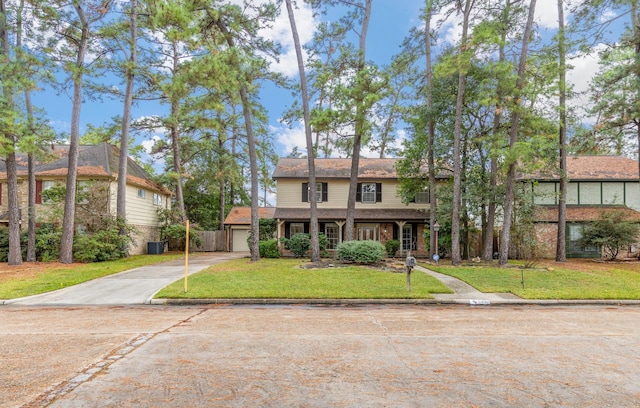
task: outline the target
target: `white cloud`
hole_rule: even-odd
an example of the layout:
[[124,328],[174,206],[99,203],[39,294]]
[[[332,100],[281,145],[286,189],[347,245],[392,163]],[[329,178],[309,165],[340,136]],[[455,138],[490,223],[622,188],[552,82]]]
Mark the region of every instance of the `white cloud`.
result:
[[[557,0],[538,0],[536,6],[535,14],[534,19],[537,24],[542,28],[553,29],[557,29],[558,25],[558,15]],[[567,12],[566,7],[564,12],[565,16],[565,21],[567,17]]]
[[[270,28],[262,30],[261,35],[265,38],[280,44],[282,51],[278,61],[273,61],[271,65],[271,69],[288,77],[292,77],[298,74],[297,58],[295,50],[291,28],[286,8],[283,4],[278,15]],[[298,7],[294,9],[295,20],[299,38],[302,45],[306,44],[312,40],[317,22],[314,18],[311,8],[305,3],[299,2]],[[306,61],[306,53],[303,47],[304,58]]]
[[303,124],[298,121],[292,129],[284,124],[279,127],[271,126],[270,132],[274,134],[276,139],[283,148],[282,155],[286,156],[292,153],[295,147],[299,153],[306,155],[307,150],[306,147],[306,138]]
[[[577,96],[568,102],[572,106],[583,110],[588,107],[589,103],[588,97],[589,85],[599,68],[598,62],[599,58],[598,52],[607,47],[603,44],[599,44],[593,48],[589,54],[582,53],[571,56],[568,64],[573,67],[567,74],[567,81],[572,87]],[[585,117],[584,121],[587,123],[593,123],[593,118]]]

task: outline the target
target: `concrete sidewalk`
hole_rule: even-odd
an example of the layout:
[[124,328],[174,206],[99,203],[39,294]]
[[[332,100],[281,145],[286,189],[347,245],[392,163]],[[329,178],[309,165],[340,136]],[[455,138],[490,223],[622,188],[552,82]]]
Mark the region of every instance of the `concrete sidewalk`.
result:
[[[55,291],[23,298],[4,301],[5,304],[22,305],[125,305],[148,304],[156,293],[168,285],[182,278],[185,272],[185,263],[182,259],[141,267],[126,271]],[[213,264],[249,255],[246,253],[215,252],[189,255],[188,274],[196,273]]]
[[475,301],[479,304],[483,304],[487,302],[516,302],[523,299],[513,294],[509,293],[485,293],[481,292],[470,285],[454,277],[436,272],[417,265],[414,269],[433,276],[455,292],[451,294],[433,294],[434,298],[439,301],[445,301],[467,303]]

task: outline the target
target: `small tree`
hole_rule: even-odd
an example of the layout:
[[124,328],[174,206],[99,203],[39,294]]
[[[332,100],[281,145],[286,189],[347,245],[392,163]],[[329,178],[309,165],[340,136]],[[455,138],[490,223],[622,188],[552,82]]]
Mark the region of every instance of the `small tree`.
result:
[[625,219],[625,215],[621,212],[617,211],[603,211],[599,220],[593,221],[586,226],[583,231],[583,236],[581,240],[581,245],[586,246],[598,246],[603,248],[603,258],[613,260],[617,258],[620,248],[630,245],[638,241],[639,225]]

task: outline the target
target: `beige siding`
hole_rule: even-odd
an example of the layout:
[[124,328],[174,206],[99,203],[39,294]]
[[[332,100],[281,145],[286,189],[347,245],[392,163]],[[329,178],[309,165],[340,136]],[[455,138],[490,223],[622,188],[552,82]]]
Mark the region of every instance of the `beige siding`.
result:
[[[128,185],[126,194],[127,222],[131,224],[153,226],[159,225],[156,210],[161,207],[153,204],[153,191],[139,187]],[[145,191],[145,198],[138,197],[138,190],[139,188]],[[163,208],[167,207],[167,198],[163,195]]]
[[[280,208],[308,208],[310,203],[302,201],[302,184],[306,181],[298,180],[277,180],[277,201],[276,206]],[[423,208],[429,205],[412,203],[408,205],[403,204],[397,193],[398,182],[386,180],[383,181],[368,180],[367,182],[377,182],[382,183],[382,202],[376,203],[356,203],[356,208]],[[349,189],[349,180],[333,180],[328,182],[328,200],[325,202],[318,203],[318,208],[346,208]]]
[[535,204],[544,205],[551,205],[556,204],[556,183],[540,183],[534,186],[534,196]]
[[602,182],[602,188],[603,204],[607,205],[612,204],[622,204],[625,198],[624,183],[620,182]]
[[580,202],[581,205],[598,205],[602,204],[601,187],[601,182],[581,182],[579,186]]

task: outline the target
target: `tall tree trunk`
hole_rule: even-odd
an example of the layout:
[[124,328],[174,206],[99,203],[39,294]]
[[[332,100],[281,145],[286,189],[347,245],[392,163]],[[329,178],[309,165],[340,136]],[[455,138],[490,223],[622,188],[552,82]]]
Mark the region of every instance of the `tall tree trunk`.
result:
[[566,116],[566,60],[565,37],[565,29],[563,5],[563,0],[557,0],[559,27],[558,39],[559,73],[559,134],[560,176],[560,186],[558,206],[558,216],[556,254],[556,261],[561,262],[566,262],[566,211],[567,181],[566,164],[567,160],[566,143],[566,127],[567,123]]
[[[179,101],[174,98],[171,99],[170,108],[171,121],[170,130],[170,135],[172,142],[173,163],[174,169],[177,175],[176,186],[176,201],[180,215],[181,222],[185,222],[187,218],[185,209],[182,182],[182,171],[180,149],[180,142],[179,138],[180,134],[179,119]],[[179,57],[177,46],[177,43],[173,40],[172,47],[173,45],[172,66],[174,74],[178,71]]]
[[[8,265],[18,265],[22,264],[22,258],[20,236],[20,212],[18,198],[17,176],[15,150],[16,148],[16,136],[12,129],[2,129],[3,135],[8,145],[5,148],[8,152],[5,159],[6,163],[7,181],[8,203],[9,240]],[[6,5],[4,0],[0,0],[0,55],[4,55],[7,61],[11,58]],[[2,87],[5,103],[10,109],[15,109],[13,91],[10,79],[2,83]]]
[[[489,261],[493,260],[493,255],[495,251],[493,244],[495,233],[495,220],[497,200],[497,184],[498,162],[496,154],[491,154],[490,165],[489,190],[489,199],[487,205],[487,210],[486,227],[484,233],[484,238],[482,260]],[[492,131],[494,143],[491,147],[492,152],[496,148],[495,143],[496,139],[502,139],[500,132],[502,113],[502,104],[504,92],[499,78],[496,93],[496,101],[495,112],[493,120]],[[505,7],[502,13],[501,30],[501,39],[499,49],[499,63],[503,63],[506,59],[505,52],[505,46],[508,30],[509,32],[509,19],[511,11],[512,0],[505,0]]]
[[[130,37],[129,60],[126,69],[126,75],[127,81],[124,99],[123,115],[122,122],[122,131],[120,145],[120,153],[118,170],[117,203],[117,217],[119,222],[122,223],[119,230],[120,235],[126,235],[126,194],[128,166],[128,154],[129,134],[131,118],[131,112],[135,74],[135,68],[137,64],[137,0],[131,0],[130,31]],[[128,246],[122,249],[128,256]]]
[[425,15],[425,44],[426,66],[426,101],[428,114],[428,151],[427,156],[429,184],[429,207],[430,229],[430,258],[433,259],[434,255],[438,254],[437,242],[438,242],[436,229],[437,219],[437,209],[436,174],[434,154],[435,142],[435,120],[433,117],[433,74],[432,57],[431,34],[431,21],[433,10],[433,0],[426,0]]
[[60,262],[68,264],[73,262],[73,242],[75,222],[75,202],[78,159],[78,153],[80,117],[82,102],[82,86],[85,55],[86,55],[90,31],[90,25],[87,19],[84,11],[79,3],[74,3],[74,7],[79,18],[81,26],[81,38],[77,45],[77,52],[75,65],[72,72],[73,86],[73,96],[70,141],[68,156],[68,167],[66,185],[65,205],[64,210],[60,254]]
[[[27,255],[26,262],[36,262],[36,217],[35,202],[36,188],[35,171],[34,156],[32,152],[28,152],[27,165],[28,201],[28,228]],[[35,134],[33,122],[33,107],[30,90],[25,88],[24,92],[25,104],[29,133]],[[23,30],[23,13],[25,0],[21,0],[19,6],[16,23],[17,28],[16,43],[17,48],[22,48]]]
[[[523,89],[528,47],[531,35],[536,4],[536,0],[530,0],[528,19],[526,24],[522,42],[522,48],[519,60],[518,73],[516,83],[514,103],[517,105],[513,109],[511,117],[510,139],[509,148],[512,152],[518,140],[520,99],[519,92]],[[504,207],[504,214],[502,238],[500,245],[499,265],[503,266],[507,264],[508,260],[511,235],[511,228],[513,211],[515,194],[515,185],[516,161],[512,159],[512,161],[509,165],[507,174]]]
[[[240,95],[243,112],[244,122],[249,153],[251,180],[251,240],[250,244],[251,252],[251,260],[256,261],[260,260],[259,249],[259,177],[257,153],[252,121],[252,111],[251,104],[248,97],[246,84],[242,83],[240,86]],[[221,20],[217,20],[216,24],[221,31],[226,37],[227,44],[231,47],[235,47],[235,43],[228,29]]]
[[[225,177],[220,177],[218,182],[219,186],[218,216],[219,228],[220,232],[224,230],[225,211],[226,195],[226,188]],[[224,150],[224,137],[222,131],[219,133],[218,144],[218,149],[220,155]],[[225,162],[220,162],[218,171],[222,174],[224,170]]]
[[315,157],[310,117],[309,100],[305,70],[301,46],[296,26],[293,8],[291,4],[291,0],[285,0],[292,32],[296,52],[301,89],[304,122],[307,150],[309,178],[309,191],[308,195],[310,206],[310,212],[311,262],[320,262],[319,235],[318,221],[317,200],[317,190],[315,168]]
[[[460,239],[460,216],[461,194],[461,145],[462,119],[465,89],[466,83],[466,70],[462,66],[458,66],[459,71],[458,86],[456,102],[456,114],[454,128],[453,159],[454,173],[451,231],[452,250],[451,251],[451,263],[458,266],[461,262]],[[463,23],[460,54],[462,58],[467,46],[470,15],[471,10],[474,0],[466,0],[463,12]]]
[[[365,126],[366,114],[362,105],[362,101],[356,101],[356,113],[352,161],[350,173],[350,179],[347,206],[345,233],[345,240],[349,241],[355,238],[354,224],[355,220],[355,209],[357,188],[359,167],[360,152],[362,143],[363,134]],[[366,40],[372,5],[372,0],[366,0],[361,31],[359,37],[359,52],[358,71],[356,75],[360,74],[365,69],[366,55]]]

